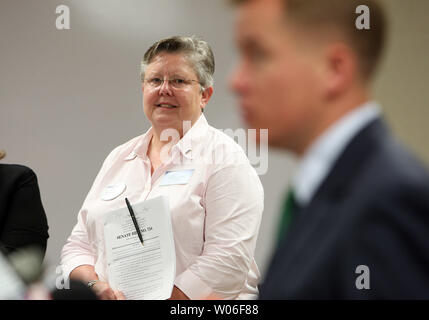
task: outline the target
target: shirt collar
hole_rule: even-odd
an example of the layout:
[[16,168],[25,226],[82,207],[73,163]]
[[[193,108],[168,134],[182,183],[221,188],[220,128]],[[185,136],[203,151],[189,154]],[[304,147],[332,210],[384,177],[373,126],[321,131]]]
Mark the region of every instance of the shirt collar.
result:
[[[206,132],[209,126],[205,117],[202,113],[199,118],[189,130],[185,134],[179,141],[176,145],[173,146],[171,151],[174,152],[177,150],[185,157],[188,159],[193,159],[192,147],[197,145]],[[151,127],[138,140],[133,149],[123,160],[133,160],[138,156],[142,158],[147,158],[147,153],[148,147],[153,135],[153,128]]]
[[188,159],[193,159],[194,156],[192,152],[193,148],[197,146],[202,140],[207,131],[209,126],[205,117],[202,113],[199,118],[189,130],[185,134],[179,141],[177,144],[172,147],[172,150],[177,149],[182,153],[182,155]]
[[314,142],[298,163],[298,167],[296,173],[292,179],[292,185],[297,203],[301,206],[308,205],[317,189],[325,178],[341,153],[356,134],[366,125],[380,115],[380,106],[374,102],[368,102],[348,113],[335,123]]
[[132,160],[136,158],[138,156],[142,158],[145,158],[147,154],[147,150],[150,142],[153,135],[153,129],[151,126],[137,141],[137,142],[132,150],[124,160]]

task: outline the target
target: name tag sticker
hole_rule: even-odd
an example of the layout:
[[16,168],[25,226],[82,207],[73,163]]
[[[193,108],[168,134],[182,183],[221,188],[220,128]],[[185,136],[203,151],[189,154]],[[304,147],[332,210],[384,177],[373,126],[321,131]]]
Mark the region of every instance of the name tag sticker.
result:
[[176,185],[181,184],[187,184],[189,181],[194,171],[194,169],[187,169],[189,170],[171,171],[167,171],[163,177],[161,181],[160,186]]
[[126,187],[125,183],[121,182],[120,183],[108,185],[103,191],[101,197],[101,199],[105,201],[109,201],[115,199],[125,191]]

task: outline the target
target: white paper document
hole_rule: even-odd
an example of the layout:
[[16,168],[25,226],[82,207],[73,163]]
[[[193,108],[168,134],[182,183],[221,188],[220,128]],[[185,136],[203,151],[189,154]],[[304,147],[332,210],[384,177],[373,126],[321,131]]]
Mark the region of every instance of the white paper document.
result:
[[142,234],[144,245],[141,244],[125,201],[123,208],[107,213],[104,222],[104,231],[108,271],[109,283],[113,289],[122,291],[126,298],[132,300],[140,299],[149,300],[168,299],[171,295],[174,283],[176,262],[174,244],[169,207],[167,198],[160,196],[137,204],[130,202]]

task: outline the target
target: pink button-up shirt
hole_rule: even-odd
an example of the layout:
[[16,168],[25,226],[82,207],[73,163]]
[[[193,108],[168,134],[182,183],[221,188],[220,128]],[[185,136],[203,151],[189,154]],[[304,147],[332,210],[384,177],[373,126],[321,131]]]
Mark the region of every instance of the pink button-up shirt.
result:
[[[161,195],[168,196],[174,236],[176,256],[176,272],[175,285],[192,299],[200,299],[214,293],[226,299],[252,299],[257,297],[257,285],[260,275],[254,259],[254,252],[263,209],[263,189],[255,170],[251,166],[242,148],[224,133],[208,125],[203,114],[177,144],[171,148],[170,160],[163,163],[151,174],[151,164],[146,152],[152,136],[152,128],[145,133],[114,149],[105,160],[78,214],[78,221],[61,252],[61,263],[64,275],[67,279],[73,269],[83,264],[93,265],[97,274],[101,280],[108,281],[103,228],[103,215],[109,211],[124,207],[124,198],[127,197],[131,203],[137,203]],[[187,184],[159,185],[163,175],[168,171],[186,170],[195,169]],[[108,185],[125,182],[126,190],[114,200],[106,201],[101,199],[103,191]]]

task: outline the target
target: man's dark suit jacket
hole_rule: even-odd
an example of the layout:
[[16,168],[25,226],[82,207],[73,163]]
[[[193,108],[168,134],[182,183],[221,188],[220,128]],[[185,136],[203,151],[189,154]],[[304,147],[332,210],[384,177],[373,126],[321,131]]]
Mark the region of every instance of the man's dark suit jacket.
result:
[[[260,299],[429,299],[429,175],[425,168],[392,138],[382,120],[378,119],[369,124],[356,135],[340,156],[308,205],[298,210],[288,232],[277,248],[263,284],[260,288]],[[367,266],[369,270],[369,289],[357,289],[356,280],[363,272],[356,273],[356,268],[361,265]]]
[[21,248],[32,245],[39,246],[45,253],[48,237],[48,227],[47,220],[44,209],[42,205],[37,179],[35,173],[29,168],[19,165],[0,164],[0,246],[5,253],[9,253]]

